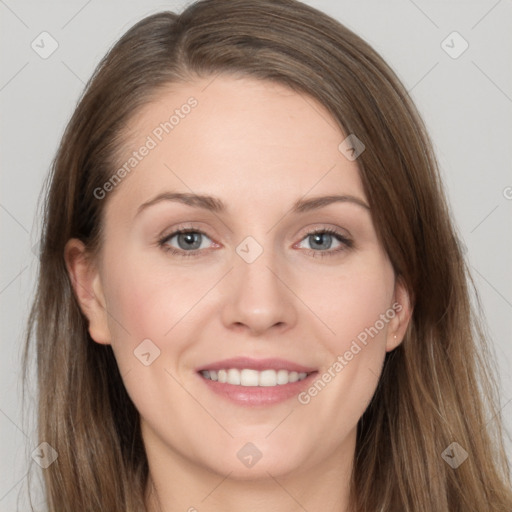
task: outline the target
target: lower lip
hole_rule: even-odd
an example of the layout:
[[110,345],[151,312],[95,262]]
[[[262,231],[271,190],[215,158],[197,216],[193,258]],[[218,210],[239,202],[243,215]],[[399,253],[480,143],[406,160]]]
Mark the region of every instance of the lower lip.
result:
[[198,373],[199,378],[206,384],[211,391],[226,398],[231,402],[241,406],[264,406],[276,404],[297,396],[302,391],[309,386],[311,382],[316,376],[318,372],[312,372],[303,380],[281,385],[271,386],[249,386],[233,385],[226,383],[221,383],[207,379]]

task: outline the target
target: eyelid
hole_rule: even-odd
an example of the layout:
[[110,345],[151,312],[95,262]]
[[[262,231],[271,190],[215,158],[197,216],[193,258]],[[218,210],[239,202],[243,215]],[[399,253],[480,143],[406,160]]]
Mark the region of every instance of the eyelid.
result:
[[332,224],[326,223],[314,223],[302,228],[296,236],[296,237],[300,237],[300,241],[309,235],[317,233],[329,233],[340,237],[347,240],[352,240],[352,236],[348,230]]
[[196,249],[188,251],[178,249],[167,244],[169,240],[180,234],[187,233],[198,233],[206,237],[212,241],[213,245],[222,246],[217,242],[203,230],[193,226],[187,225],[180,225],[175,227],[167,234],[163,234],[158,237],[157,244],[163,250],[179,256],[191,256],[203,254],[210,249]]
[[304,249],[305,251],[310,253],[314,256],[320,255],[321,256],[335,255],[340,252],[350,249],[354,247],[353,239],[340,232],[339,228],[327,227],[317,227],[319,228],[309,229],[294,246],[300,244],[310,236],[314,235],[317,233],[328,234],[334,237],[341,245],[341,247],[337,249],[332,249],[321,251],[310,249]]
[[[180,234],[187,233],[197,233],[207,237],[218,247],[222,245],[215,241],[208,233],[201,229],[188,224],[175,226],[167,235],[164,234],[158,237],[158,246],[167,251],[179,256],[200,256],[211,250],[209,249],[195,249],[188,251],[175,248],[166,244],[169,240]],[[315,228],[306,228],[305,232],[300,238],[292,247],[303,242],[309,236],[319,233],[325,233],[330,235],[337,239],[342,244],[340,248],[332,250],[330,249],[323,251],[311,249],[301,249],[315,256],[329,256],[334,255],[352,248],[354,245],[352,237],[341,233],[341,228],[337,228],[324,226],[319,226]]]
[[160,240],[164,239],[168,239],[179,233],[188,232],[199,233],[206,236],[212,240],[214,239],[203,229],[188,223],[185,223],[174,226],[170,229],[166,229],[159,235],[156,237]]

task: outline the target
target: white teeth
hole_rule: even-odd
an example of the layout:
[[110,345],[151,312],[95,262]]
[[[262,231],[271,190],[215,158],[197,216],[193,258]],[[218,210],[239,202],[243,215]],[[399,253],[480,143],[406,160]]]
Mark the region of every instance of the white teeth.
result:
[[277,380],[276,371],[271,369],[269,370],[265,370],[260,372],[259,375],[259,385],[268,387],[277,385]]
[[250,369],[243,369],[240,373],[240,384],[243,386],[258,386],[259,382],[258,371]]
[[236,385],[240,385],[241,383],[240,375],[240,371],[236,369],[229,369],[227,372],[227,382],[230,384]]
[[286,370],[279,370],[277,373],[276,378],[277,384],[282,385],[282,384],[286,384],[289,382],[288,377],[289,372]]
[[264,387],[272,387],[278,385],[282,385],[299,381],[305,379],[308,374],[304,372],[299,373],[295,371],[289,371],[282,369],[278,371],[271,369],[260,371],[249,369],[238,370],[230,367],[230,369],[222,369],[217,371],[213,370],[206,370],[200,371],[204,378],[222,383],[228,383],[234,385],[239,385],[249,387],[253,387],[257,386]]

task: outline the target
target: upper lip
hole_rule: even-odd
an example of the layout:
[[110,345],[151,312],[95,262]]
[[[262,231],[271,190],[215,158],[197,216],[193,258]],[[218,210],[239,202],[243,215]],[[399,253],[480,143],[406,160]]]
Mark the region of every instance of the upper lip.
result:
[[252,369],[260,371],[268,369],[279,370],[283,369],[290,371],[295,371],[299,373],[310,373],[316,371],[316,369],[302,365],[286,360],[277,358],[257,359],[246,357],[236,357],[206,364],[197,368],[198,373],[205,370],[213,370],[217,371],[223,369],[228,369],[232,368],[241,370],[244,369]]

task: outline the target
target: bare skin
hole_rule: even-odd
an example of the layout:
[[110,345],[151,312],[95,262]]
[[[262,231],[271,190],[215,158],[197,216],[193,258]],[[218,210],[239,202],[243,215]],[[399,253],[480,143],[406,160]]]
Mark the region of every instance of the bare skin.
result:
[[[386,352],[394,349],[401,342],[411,314],[408,297],[377,237],[355,161],[348,160],[337,147],[345,137],[325,108],[311,98],[269,82],[222,76],[171,86],[131,120],[126,159],[152,135],[157,144],[106,198],[104,240],[98,257],[89,259],[83,243],[73,238],[66,246],[66,262],[94,342],[112,345],[127,390],[141,416],[142,432],[150,468],[150,484],[147,490],[148,509],[155,512],[201,511],[297,512],[305,510],[348,511],[348,490],[354,455],[357,423],[374,394]],[[332,375],[327,385],[314,396],[306,393],[274,404],[253,407],[243,406],[211,391],[197,371],[200,365],[237,356],[286,359]],[[165,198],[140,208],[166,191],[213,196],[224,202],[226,210],[217,212]],[[160,142],[153,131],[191,96],[198,102]],[[352,197],[310,210],[291,212],[295,201],[334,195]],[[180,227],[195,231],[199,248],[190,252],[173,232]],[[254,445],[262,457],[249,468],[237,454],[248,442]],[[356,351],[353,342],[368,328],[378,325],[377,333]],[[160,354],[146,366],[133,352],[146,339],[146,360]],[[250,236],[245,254],[262,253],[250,263],[235,249]],[[346,363],[340,371],[332,369],[340,354]]]

